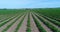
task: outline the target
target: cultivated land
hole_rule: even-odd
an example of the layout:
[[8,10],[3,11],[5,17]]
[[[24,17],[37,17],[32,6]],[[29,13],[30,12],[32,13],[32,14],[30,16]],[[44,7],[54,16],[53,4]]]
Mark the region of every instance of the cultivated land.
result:
[[60,8],[37,8],[35,9],[0,9],[0,32],[60,32]]

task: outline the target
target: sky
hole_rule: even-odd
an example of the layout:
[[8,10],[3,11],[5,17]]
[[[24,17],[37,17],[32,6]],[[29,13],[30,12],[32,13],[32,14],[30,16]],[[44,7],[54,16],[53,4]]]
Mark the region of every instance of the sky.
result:
[[51,8],[60,7],[60,0],[0,0],[0,8]]

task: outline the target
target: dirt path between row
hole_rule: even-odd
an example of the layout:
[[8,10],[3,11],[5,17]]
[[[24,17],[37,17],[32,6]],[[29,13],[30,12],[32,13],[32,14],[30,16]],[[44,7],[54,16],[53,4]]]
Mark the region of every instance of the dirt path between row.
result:
[[31,32],[39,32],[39,31],[33,19],[31,14],[30,13],[30,17],[31,27]]
[[5,32],[14,32],[14,30],[15,30],[17,26],[20,22],[24,16],[24,15],[16,21],[10,28],[11,29],[9,29]]
[[9,18],[13,17],[11,16],[7,16],[9,17],[5,16],[1,18],[0,21],[0,22],[4,22],[3,21],[8,19]]
[[[51,23],[56,24],[52,22],[53,20],[54,22],[59,22],[60,23],[59,21],[53,19],[43,15],[40,16],[45,17],[45,19],[46,19],[51,22]],[[59,25],[55,25],[58,26],[60,28]],[[48,20],[49,19],[49,20]],[[50,20],[51,20],[51,21]]]
[[37,15],[45,21],[49,22],[51,24],[57,28],[59,29],[59,27],[49,21],[41,16],[39,16],[39,15],[35,13]]
[[40,21],[33,13],[34,16],[39,22],[44,29],[48,32],[52,32],[42,21],[41,23],[41,19]]
[[9,17],[11,16],[6,17],[8,16],[0,16],[0,22],[5,19]]
[[19,32],[26,32],[27,24],[28,15],[25,16],[27,17],[25,17],[21,26],[18,31]]
[[11,23],[19,17],[18,15],[17,17],[12,20],[1,27],[0,28],[0,32],[4,31],[2,30],[4,29]]

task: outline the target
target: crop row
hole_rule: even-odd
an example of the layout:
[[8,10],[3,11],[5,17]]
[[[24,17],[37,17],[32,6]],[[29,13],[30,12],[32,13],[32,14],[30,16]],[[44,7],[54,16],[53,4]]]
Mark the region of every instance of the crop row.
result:
[[60,22],[50,18],[39,13],[37,13],[38,15],[43,17],[56,25],[60,27]]
[[47,17],[43,16],[41,17],[43,17],[56,25],[60,27],[60,22]]
[[30,13],[28,13],[28,15],[27,26],[26,32],[31,32],[30,20]]
[[36,11],[34,12],[39,13],[51,18],[56,20],[60,21],[60,8],[58,9],[54,8],[56,9],[52,8],[51,9],[49,8],[45,9],[33,9],[33,11]]
[[[6,17],[4,17],[5,19],[2,18],[2,19],[0,19],[1,20],[0,23],[3,22],[6,20],[14,16],[6,16]],[[16,16],[16,15],[15,15]],[[3,19],[3,20],[2,20]]]
[[1,22],[0,24],[0,28],[1,27],[10,21],[20,15],[16,15],[8,19],[6,19],[6,20]]
[[44,20],[43,18],[38,16],[38,15],[35,14],[38,18],[39,19],[48,27],[54,32],[60,32],[58,28],[57,28],[53,25],[49,23],[49,22]]
[[38,28],[40,32],[46,32],[46,31],[37,20],[32,14],[32,16],[33,18],[36,24],[36,25]]
[[56,20],[50,18],[39,13],[37,13],[38,15],[43,17],[56,25],[60,27],[60,22]]
[[17,21],[23,14],[19,16],[17,17],[19,18],[17,18],[9,25],[1,32],[4,32],[6,31]]
[[24,19],[26,15],[24,15],[24,16],[20,22],[17,26],[15,30],[15,32],[19,32],[18,31],[21,26]]

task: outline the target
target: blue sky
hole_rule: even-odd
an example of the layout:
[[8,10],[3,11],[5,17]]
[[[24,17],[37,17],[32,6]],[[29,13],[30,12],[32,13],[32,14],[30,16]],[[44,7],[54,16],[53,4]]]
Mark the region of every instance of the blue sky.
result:
[[52,6],[52,8],[56,7],[60,7],[60,0],[0,0],[0,8],[51,8]]

